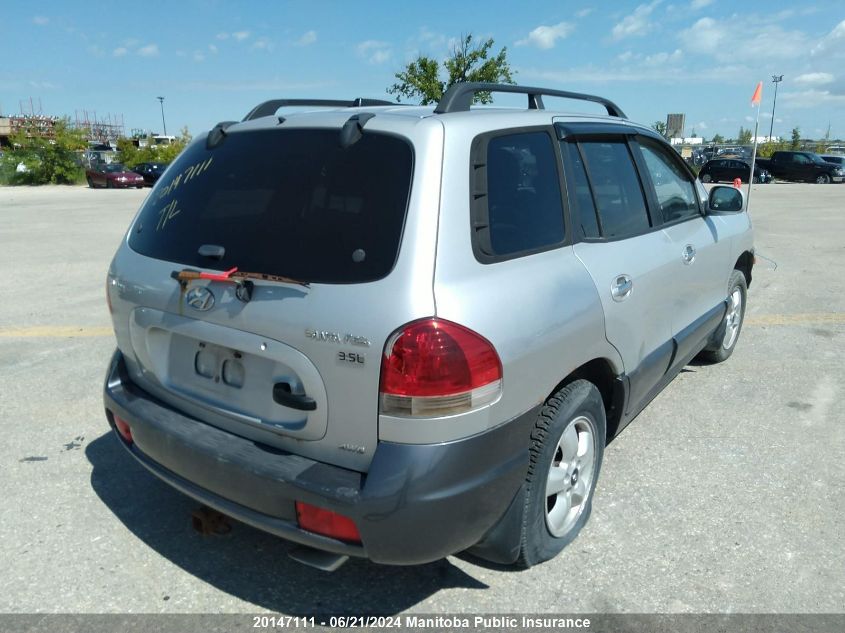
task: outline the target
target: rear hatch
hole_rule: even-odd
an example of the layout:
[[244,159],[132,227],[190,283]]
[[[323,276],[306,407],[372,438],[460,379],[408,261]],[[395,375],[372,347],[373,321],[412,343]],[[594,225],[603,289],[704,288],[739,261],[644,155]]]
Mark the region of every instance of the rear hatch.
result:
[[[110,291],[118,340],[133,379],[159,399],[202,420],[260,443],[365,471],[377,444],[378,392],[381,353],[386,338],[398,326],[421,314],[432,314],[431,269],[419,269],[419,257],[401,267],[398,257],[412,189],[425,184],[414,177],[414,145],[407,137],[368,131],[354,145],[341,147],[338,129],[245,126],[231,128],[221,144],[209,148],[204,140],[192,144],[165,173],[146,200],[112,266]],[[232,269],[255,276],[177,280],[173,276],[219,275]]]

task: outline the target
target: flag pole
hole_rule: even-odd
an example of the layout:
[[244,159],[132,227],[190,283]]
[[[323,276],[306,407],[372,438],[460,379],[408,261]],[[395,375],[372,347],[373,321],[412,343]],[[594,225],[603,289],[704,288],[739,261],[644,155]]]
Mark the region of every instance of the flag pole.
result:
[[746,202],[746,210],[750,212],[750,200],[754,174],[754,170],[756,159],[758,131],[761,98],[762,94],[762,82],[759,82],[752,98],[752,106],[756,105],[757,111],[755,121],[755,126],[753,144],[751,167],[749,177],[748,190]]

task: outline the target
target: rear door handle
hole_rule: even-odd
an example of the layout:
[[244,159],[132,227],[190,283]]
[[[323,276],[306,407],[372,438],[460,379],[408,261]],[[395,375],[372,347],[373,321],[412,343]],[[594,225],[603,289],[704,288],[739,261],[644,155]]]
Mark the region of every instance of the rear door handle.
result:
[[614,301],[620,302],[626,299],[631,294],[633,287],[633,283],[631,277],[626,274],[621,274],[616,276],[611,285],[611,294]]
[[316,402],[313,398],[303,395],[292,394],[290,384],[286,382],[278,382],[273,387],[273,398],[276,403],[294,409],[304,411],[314,411],[317,407]]

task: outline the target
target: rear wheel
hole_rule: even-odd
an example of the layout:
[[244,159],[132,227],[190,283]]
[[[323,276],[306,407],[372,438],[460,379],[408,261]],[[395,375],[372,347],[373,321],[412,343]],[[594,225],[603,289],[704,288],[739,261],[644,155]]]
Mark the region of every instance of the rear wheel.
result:
[[712,181],[712,177],[708,174],[702,174],[700,180],[704,183],[709,183]]
[[88,177],[86,177],[87,183],[89,188],[94,188],[94,184],[90,176]]
[[747,284],[744,274],[740,271],[734,270],[731,275],[728,288],[728,303],[727,310],[722,322],[714,335],[711,345],[701,352],[699,356],[702,360],[713,363],[723,362],[731,356],[738,340],[744,320],[745,307],[747,294]]
[[831,180],[830,176],[827,174],[820,174],[815,178],[815,183],[820,184],[828,184],[832,181]]
[[110,189],[114,187],[113,182],[110,180],[106,180],[106,188]]
[[588,519],[591,509],[592,498],[601,467],[606,433],[606,420],[602,398],[597,388],[589,381],[579,380],[566,386],[549,399],[539,415],[531,436],[530,458],[521,528],[521,548],[517,564],[522,567],[529,567],[553,558],[568,544],[573,541]]

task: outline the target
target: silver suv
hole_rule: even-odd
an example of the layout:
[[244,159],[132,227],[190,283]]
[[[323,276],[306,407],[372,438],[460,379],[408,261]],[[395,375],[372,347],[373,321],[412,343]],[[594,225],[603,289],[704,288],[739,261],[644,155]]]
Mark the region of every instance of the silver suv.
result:
[[[208,507],[299,544],[292,556],[330,570],[352,555],[387,564],[419,564],[466,550],[494,562],[529,566],[553,558],[587,522],[605,445],[696,355],[717,363],[731,355],[740,334],[753,264],[752,229],[741,192],[731,187],[704,188],[673,149],[650,128],[630,123],[614,103],[591,95],[499,84],[457,84],[432,109],[371,101],[276,100],[259,105],[239,123],[222,123],[187,148],[155,185],[118,249],[108,273],[107,292],[118,344],[105,381],[106,417],[127,450],[152,473]],[[528,109],[470,108],[474,96],[480,91],[526,94]],[[545,110],[543,96],[597,102],[608,116]]]

